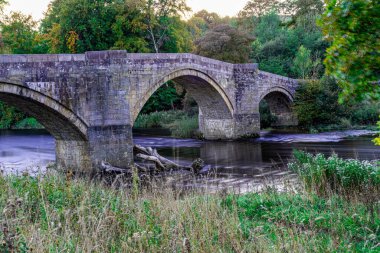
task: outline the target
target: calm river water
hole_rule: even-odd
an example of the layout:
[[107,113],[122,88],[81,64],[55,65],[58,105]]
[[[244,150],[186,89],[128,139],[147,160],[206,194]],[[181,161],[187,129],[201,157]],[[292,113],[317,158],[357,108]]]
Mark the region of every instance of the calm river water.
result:
[[[235,185],[258,183],[265,178],[278,178],[291,174],[283,167],[291,157],[293,149],[302,149],[313,153],[318,152],[329,155],[334,152],[344,158],[357,158],[363,160],[375,160],[380,159],[380,147],[375,147],[371,141],[374,135],[367,131],[348,131],[313,134],[270,132],[263,131],[260,138],[244,141],[235,142],[229,141],[201,141],[189,139],[176,139],[165,136],[166,132],[162,130],[146,129],[135,131],[134,139],[136,144],[157,148],[160,154],[183,164],[190,164],[196,158],[200,157],[209,165],[218,169],[215,178],[207,180],[211,183],[220,184]],[[0,131],[0,168],[3,172],[19,174],[27,170],[33,174],[44,171],[45,166],[55,160],[54,145],[54,139],[47,133],[43,131],[28,130],[16,131]],[[198,182],[191,182],[192,185]]]

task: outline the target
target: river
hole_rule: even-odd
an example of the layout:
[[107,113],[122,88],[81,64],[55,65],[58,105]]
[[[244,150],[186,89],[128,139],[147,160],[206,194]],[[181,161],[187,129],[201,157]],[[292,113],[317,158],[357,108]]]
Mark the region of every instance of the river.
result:
[[[291,175],[284,165],[291,159],[293,149],[300,149],[314,153],[322,153],[329,155],[334,152],[343,158],[354,158],[362,160],[380,160],[380,148],[373,145],[371,141],[375,135],[368,131],[355,130],[313,134],[307,134],[287,132],[272,132],[262,131],[260,138],[243,141],[204,141],[189,139],[176,139],[164,136],[168,134],[165,130],[151,129],[134,131],[134,140],[136,144],[157,148],[160,154],[183,164],[190,164],[196,158],[200,157],[209,165],[217,170],[214,178],[207,180],[211,184],[232,186],[246,184],[255,185],[268,178],[282,178],[286,175]],[[54,140],[47,132],[39,130],[2,130],[0,134],[0,169],[5,173],[21,174],[27,170],[30,174],[44,173],[46,165],[55,161]],[[196,181],[181,183],[194,184],[204,185]]]

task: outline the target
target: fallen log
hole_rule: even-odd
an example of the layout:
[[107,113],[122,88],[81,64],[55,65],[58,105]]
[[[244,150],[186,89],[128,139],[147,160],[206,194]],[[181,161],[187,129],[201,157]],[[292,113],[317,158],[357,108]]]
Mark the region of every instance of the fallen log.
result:
[[145,161],[152,162],[155,164],[157,169],[162,171],[173,170],[173,169],[180,170],[192,170],[192,167],[184,166],[178,164],[158,154],[157,150],[150,147],[145,148],[139,145],[134,145],[134,149],[136,156],[137,157]]
[[126,174],[130,173],[130,174],[132,173],[132,169],[126,169],[115,167],[110,164],[106,162],[102,161],[101,164],[102,169],[106,172],[110,172],[123,173],[128,173]]
[[[189,171],[198,174],[204,166],[204,162],[200,159],[196,159],[191,166],[183,166],[172,161],[158,154],[157,150],[150,147],[145,147],[138,145],[134,145],[134,152],[136,157],[145,162],[154,163],[155,169],[153,170],[164,172],[166,171],[179,170]],[[107,162],[101,161],[101,167],[104,172],[118,173],[133,174],[133,168],[129,168],[125,169],[113,166]],[[134,168],[137,168],[137,173],[144,173],[152,171],[149,167],[145,167],[135,163]]]
[[161,170],[165,170],[166,167],[165,166],[160,160],[158,157],[146,155],[144,154],[137,154],[136,157],[146,161],[153,162],[156,166],[157,169]]

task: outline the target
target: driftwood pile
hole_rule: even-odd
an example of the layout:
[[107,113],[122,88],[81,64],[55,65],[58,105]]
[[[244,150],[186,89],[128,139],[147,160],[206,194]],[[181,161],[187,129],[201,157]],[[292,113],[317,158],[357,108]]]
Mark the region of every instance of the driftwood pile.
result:
[[[189,171],[198,174],[202,170],[204,171],[210,169],[209,166],[204,166],[203,160],[198,158],[193,162],[191,166],[184,166],[176,163],[158,154],[157,150],[150,147],[144,147],[139,145],[135,145],[134,148],[135,157],[144,162],[147,162],[154,165],[153,171],[156,172],[179,171]],[[127,169],[119,168],[115,167],[108,163],[103,161],[101,164],[101,166],[104,172],[119,173],[123,173],[132,174],[133,170],[132,168]],[[152,172],[152,169],[137,163],[135,163],[135,167],[136,167],[139,173],[143,173]]]

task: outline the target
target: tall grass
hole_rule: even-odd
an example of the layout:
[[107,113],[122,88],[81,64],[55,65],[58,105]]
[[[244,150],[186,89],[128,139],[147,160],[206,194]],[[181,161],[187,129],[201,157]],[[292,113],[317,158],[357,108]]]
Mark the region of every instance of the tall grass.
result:
[[294,152],[295,162],[288,164],[289,168],[298,174],[305,184],[306,188],[310,191],[314,191],[318,194],[327,195],[331,192],[336,192],[349,195],[356,192],[370,191],[374,194],[378,193],[380,188],[380,167],[374,163],[352,159],[346,160],[340,158],[335,154],[327,158],[322,154],[313,155],[305,152],[296,150]]
[[172,111],[165,111],[155,112],[148,114],[141,114],[137,119],[134,126],[136,128],[166,128],[170,130],[173,137],[184,138],[190,138],[197,137],[198,123],[198,117],[194,115],[189,117],[186,112],[178,110],[174,110]]
[[172,110],[170,111],[161,111],[155,112],[148,114],[140,114],[136,120],[134,127],[139,128],[151,128],[164,127],[164,126],[173,122],[187,115],[184,111],[176,110]]
[[176,120],[170,124],[165,125],[170,129],[172,136],[180,138],[188,138],[197,137],[201,138],[197,132],[199,124],[198,121],[198,117],[193,117],[185,116],[180,119]]
[[44,177],[35,178],[27,176],[19,177],[0,176],[0,252],[185,252],[376,252],[379,246],[380,226],[379,214],[375,214],[374,219],[370,219],[365,205],[358,203],[347,203],[344,199],[337,197],[326,199],[313,195],[291,192],[279,193],[274,190],[268,190],[259,194],[254,193],[242,196],[234,195],[189,192],[185,194],[170,187],[152,185],[149,190],[134,187],[130,188],[117,188],[101,182],[55,175],[48,175]]

